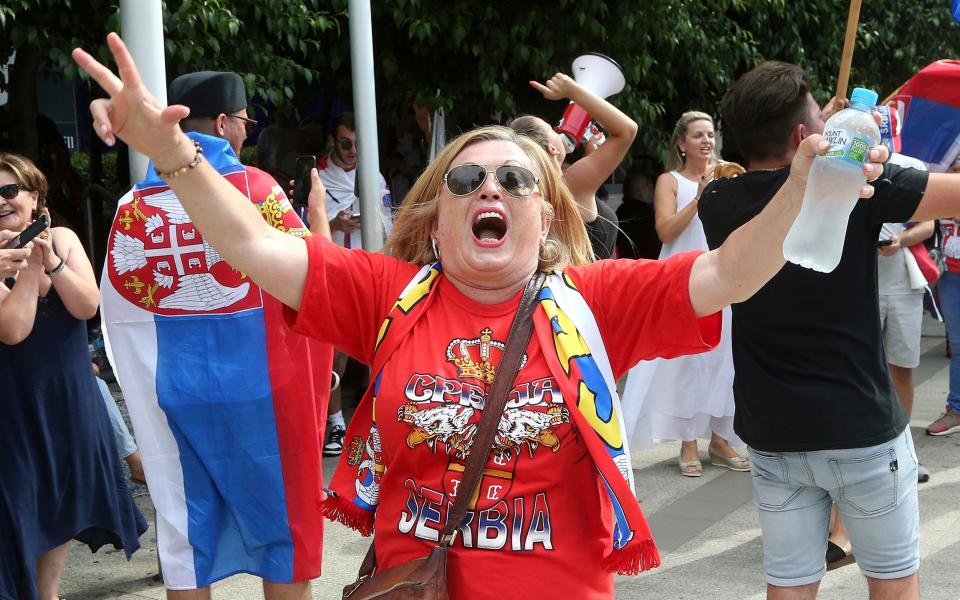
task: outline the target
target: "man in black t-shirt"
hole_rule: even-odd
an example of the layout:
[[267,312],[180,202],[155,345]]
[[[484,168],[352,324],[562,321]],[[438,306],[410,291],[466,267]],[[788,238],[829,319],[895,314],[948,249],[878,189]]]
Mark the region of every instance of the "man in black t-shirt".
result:
[[[873,182],[875,197],[858,201],[850,216],[841,263],[832,273],[821,273],[788,264],[749,300],[732,306],[733,353],[735,368],[735,431],[749,445],[754,474],[754,499],[760,511],[768,598],[815,598],[825,568],[824,553],[830,507],[834,499],[847,524],[858,563],[868,579],[872,597],[918,598],[919,538],[916,461],[906,415],[891,388],[881,340],[877,298],[876,243],[882,223],[927,220],[942,214],[960,214],[960,182],[954,175],[928,174],[887,164],[883,177]],[[845,104],[833,100],[823,112],[813,99],[806,74],[796,65],[768,62],[742,76],[726,94],[721,108],[727,130],[732,132],[749,167],[745,176],[713,182],[700,199],[699,213],[710,248],[716,248],[737,228],[758,214],[787,180],[790,162],[800,142],[809,135],[822,132],[825,118]]]

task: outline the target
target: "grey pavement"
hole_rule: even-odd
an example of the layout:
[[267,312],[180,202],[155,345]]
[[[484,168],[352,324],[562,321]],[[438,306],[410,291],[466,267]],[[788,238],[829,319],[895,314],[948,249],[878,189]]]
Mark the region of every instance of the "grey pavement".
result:
[[[750,475],[705,465],[704,477],[693,479],[680,476],[676,466],[678,443],[660,444],[634,455],[638,495],[663,553],[662,567],[635,577],[617,578],[617,598],[763,600],[765,587],[761,566],[762,552],[758,517],[751,501]],[[916,395],[912,429],[920,460],[933,472],[930,482],[920,485],[921,531],[921,593],[926,600],[960,600],[960,472],[960,434],[937,438],[924,435],[924,427],[942,412],[948,384],[948,369],[942,325],[931,320],[924,324],[923,359],[915,373]],[[163,586],[157,582],[156,538],[152,527],[141,539],[143,546],[127,564],[121,552],[102,550],[94,555],[75,543],[63,580],[62,593],[67,600],[122,599],[163,599]],[[343,585],[353,580],[369,541],[339,524],[326,523],[322,577],[313,582],[313,598],[338,599]],[[827,573],[822,583],[819,598],[827,600],[867,599],[867,585],[855,564]],[[252,599],[263,598],[258,579],[240,574],[214,585],[215,599]],[[148,494],[136,498],[143,511],[152,522],[153,513]],[[325,458],[323,467],[328,478],[336,461]]]

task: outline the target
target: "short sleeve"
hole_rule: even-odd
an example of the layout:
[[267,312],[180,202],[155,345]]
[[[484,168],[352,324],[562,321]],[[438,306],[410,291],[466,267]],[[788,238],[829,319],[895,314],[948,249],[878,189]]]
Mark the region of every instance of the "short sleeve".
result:
[[719,343],[722,321],[720,312],[699,319],[695,314],[689,295],[689,277],[694,262],[702,251],[691,251],[656,261],[623,259],[603,261],[583,267],[566,269],[595,316],[614,374],[618,378],[641,359],[666,358],[708,351]]
[[908,221],[916,211],[926,189],[929,173],[918,169],[907,168],[888,162],[884,167],[884,172],[881,177],[872,182],[875,192],[873,197],[865,201],[871,222],[876,224],[900,222]]
[[378,329],[403,287],[417,272],[418,266],[381,254],[342,248],[319,236],[305,237],[308,250],[308,273],[299,311],[287,308],[284,315],[295,331],[334,345],[339,349],[367,364],[371,363]]

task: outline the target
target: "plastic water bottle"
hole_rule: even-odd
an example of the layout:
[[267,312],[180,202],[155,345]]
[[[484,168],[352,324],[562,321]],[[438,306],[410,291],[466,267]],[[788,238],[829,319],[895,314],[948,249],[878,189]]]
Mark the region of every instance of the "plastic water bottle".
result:
[[852,93],[850,107],[837,113],[826,122],[823,136],[831,143],[830,151],[814,160],[807,182],[800,212],[785,238],[783,249],[784,258],[788,261],[816,271],[828,273],[834,270],[841,259],[849,216],[859,197],[860,188],[867,182],[861,166],[866,162],[869,149],[880,142],[880,131],[871,114],[878,97],[877,93],[869,89],[857,88]]

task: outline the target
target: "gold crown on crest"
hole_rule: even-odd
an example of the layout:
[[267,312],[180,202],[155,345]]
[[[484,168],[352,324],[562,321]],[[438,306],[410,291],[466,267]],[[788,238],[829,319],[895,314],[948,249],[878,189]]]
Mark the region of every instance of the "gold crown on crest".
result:
[[[477,379],[489,385],[493,382],[496,368],[490,361],[490,353],[492,348],[496,348],[502,353],[505,347],[503,343],[492,339],[492,331],[488,328],[484,328],[480,333],[480,338],[466,339],[457,338],[451,341],[446,350],[446,360],[453,362],[458,369],[458,377]],[[475,360],[471,353],[472,347],[479,347],[479,361]]]

